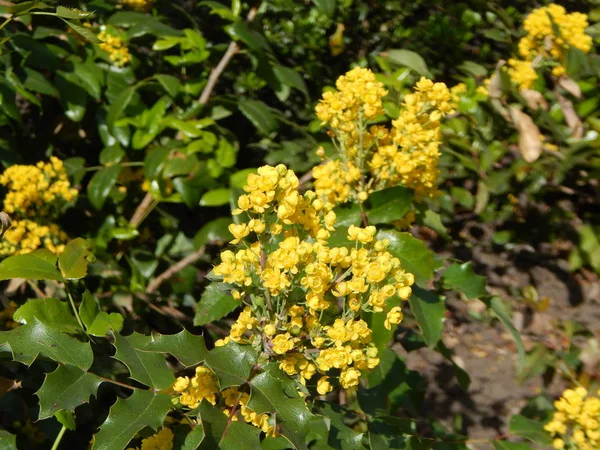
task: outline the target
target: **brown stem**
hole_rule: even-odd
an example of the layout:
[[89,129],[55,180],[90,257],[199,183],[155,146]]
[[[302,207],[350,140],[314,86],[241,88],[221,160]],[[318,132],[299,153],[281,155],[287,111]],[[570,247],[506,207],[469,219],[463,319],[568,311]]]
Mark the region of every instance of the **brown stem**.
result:
[[136,209],[133,215],[130,220],[130,224],[132,228],[137,228],[147,214],[147,211],[153,206],[155,202],[153,198],[148,191],[143,199]]
[[364,228],[368,226],[368,221],[366,213],[363,211],[361,211],[361,217]]
[[98,377],[99,379],[105,382],[106,382],[120,386],[128,389],[133,390],[139,389],[139,388],[123,383],[107,378],[99,376]]
[[206,248],[202,247],[194,252],[190,254],[178,262],[171,266],[148,284],[146,291],[146,293],[150,294],[157,290],[162,283],[184,268],[193,263],[199,259],[204,255],[205,249]]

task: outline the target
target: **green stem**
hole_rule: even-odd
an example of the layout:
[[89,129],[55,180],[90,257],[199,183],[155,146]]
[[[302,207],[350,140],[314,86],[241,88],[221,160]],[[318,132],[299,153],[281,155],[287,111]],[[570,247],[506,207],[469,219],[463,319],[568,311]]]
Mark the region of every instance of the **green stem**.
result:
[[63,425],[52,446],[51,450],[57,450],[60,443],[67,429],[64,425]]
[[7,24],[11,22],[14,17],[14,15],[12,15],[6,19],[0,26],[0,30],[2,30]]
[[65,281],[64,279],[65,288],[69,301],[73,310],[75,316],[80,326],[86,335],[87,335],[86,327],[84,325],[80,316],[78,312],[73,298],[68,288],[66,279]]

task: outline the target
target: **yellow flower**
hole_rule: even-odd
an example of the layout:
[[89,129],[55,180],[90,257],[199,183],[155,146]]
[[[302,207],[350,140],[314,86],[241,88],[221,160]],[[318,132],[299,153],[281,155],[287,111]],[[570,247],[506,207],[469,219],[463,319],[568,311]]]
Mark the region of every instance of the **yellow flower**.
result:
[[277,335],[272,342],[273,347],[273,351],[277,354],[282,355],[290,351],[294,348],[294,341],[289,332],[285,332],[287,333]]
[[318,380],[317,385],[317,391],[320,395],[324,395],[333,390],[333,386],[330,384],[328,376],[323,376]]
[[126,7],[133,10],[141,12],[146,12],[150,10],[154,2],[153,0],[122,0],[122,4]]
[[391,330],[391,325],[393,324],[395,325],[400,323],[403,317],[403,315],[400,307],[393,307],[387,314],[386,319],[384,323],[385,328],[389,330]]
[[115,66],[122,67],[131,61],[131,56],[128,49],[121,38],[110,34],[104,30],[97,35],[99,40],[104,41],[98,46],[104,51],[108,53],[109,59]]
[[179,377],[173,385],[173,390],[179,394],[179,401],[181,405],[188,407],[192,409],[197,407],[204,398],[213,405],[216,403],[216,395],[219,391],[214,373],[208,369],[202,366],[196,367],[195,375],[190,379],[187,377]]
[[340,384],[346,389],[358,385],[360,376],[360,372],[353,368],[348,368],[341,371],[340,376]]

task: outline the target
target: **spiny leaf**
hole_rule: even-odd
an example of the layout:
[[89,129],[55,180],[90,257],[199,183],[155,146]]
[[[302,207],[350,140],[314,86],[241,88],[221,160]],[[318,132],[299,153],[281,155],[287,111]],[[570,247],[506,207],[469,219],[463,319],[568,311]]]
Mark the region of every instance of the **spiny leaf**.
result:
[[175,380],[171,370],[167,367],[164,354],[138,350],[143,347],[151,341],[151,337],[137,333],[124,337],[118,333],[114,333],[116,353],[114,357],[125,364],[130,371],[130,378],[155,389],[160,390],[172,385]]
[[85,11],[75,8],[70,8],[58,5],[56,9],[56,15],[62,18],[80,20],[91,17],[95,13]]
[[536,443],[547,447],[551,445],[550,435],[544,429],[543,423],[533,420],[521,415],[516,415],[511,418],[509,426],[510,432],[518,436],[520,436],[530,440]]
[[43,299],[33,299],[29,300],[16,311],[13,316],[14,320],[24,324],[31,323],[35,319],[59,331],[74,333],[82,330],[72,313],[69,304],[58,299],[52,298],[45,298]]
[[95,437],[92,450],[109,450],[124,449],[132,438],[145,427],[149,427],[155,430],[161,428],[166,416],[172,407],[171,396],[158,394],[143,390],[135,390],[129,398],[117,400],[116,404],[111,407],[109,415],[105,422],[101,425],[100,430]]
[[11,330],[0,332],[0,350],[12,351],[13,359],[30,366],[40,354],[61,364],[68,364],[87,371],[93,362],[93,354],[89,343],[81,342],[41,322],[35,318],[29,323]]
[[263,413],[267,412],[276,414],[277,421],[281,424],[281,434],[289,440],[296,449],[307,449],[306,436],[309,431],[309,422],[315,417],[308,409],[304,400],[297,394],[296,383],[286,375],[274,363],[266,366],[264,372],[257,375],[250,381],[251,395],[248,406],[258,413]]
[[228,424],[228,417],[219,409],[204,401],[200,406],[199,410],[205,434],[205,436],[198,450],[261,450],[260,439],[259,440],[260,430],[248,424],[237,421]]
[[52,280],[61,281],[62,277],[56,266],[57,257],[53,253],[46,249],[41,249],[27,254],[12,256],[7,258],[0,263],[0,280],[4,280],[14,278],[23,278],[35,280]]
[[89,29],[75,24],[67,20],[62,19],[69,27],[88,41],[94,44],[100,44],[103,42]]
[[417,239],[407,232],[400,232],[389,230],[383,230],[378,233],[377,240],[389,239],[390,243],[389,252],[394,256],[400,259],[403,268],[408,272],[414,274],[416,282],[422,285],[426,285],[429,280],[433,277],[434,266],[433,255],[432,251],[427,248],[423,241]]
[[423,334],[424,339],[428,346],[433,348],[440,339],[443,328],[443,322],[446,310],[444,303],[436,293],[421,288],[417,286],[413,286],[413,292],[409,300],[412,311]]
[[36,394],[40,400],[40,404],[39,421],[53,416],[58,411],[64,410],[73,411],[76,407],[88,402],[91,395],[96,396],[97,391],[102,381],[98,376],[84,371],[76,367],[67,365],[65,366],[60,366],[53,372],[47,375],[45,381],[40,389]]
[[225,290],[222,283],[211,283],[205,289],[197,306],[194,321],[194,325],[203,325],[214,321],[220,319],[228,314],[240,305],[240,301],[233,298],[230,292]]

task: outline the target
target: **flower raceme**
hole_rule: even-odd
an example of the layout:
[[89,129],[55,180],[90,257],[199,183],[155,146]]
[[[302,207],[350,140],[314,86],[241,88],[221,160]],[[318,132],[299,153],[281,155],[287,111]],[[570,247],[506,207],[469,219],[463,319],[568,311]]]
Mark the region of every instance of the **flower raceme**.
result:
[[[233,342],[243,345],[251,345],[262,353],[263,361],[277,362],[281,370],[298,381],[301,395],[312,393],[323,395],[337,387],[348,388],[358,385],[361,372],[371,370],[379,364],[378,351],[372,342],[372,332],[364,318],[365,313],[384,314],[386,327],[399,323],[402,317],[399,307],[390,305],[393,297],[405,300],[410,296],[414,277],[402,269],[399,259],[388,252],[389,241],[377,239],[375,227],[349,227],[344,236],[352,245],[348,247],[334,245],[336,215],[331,202],[324,201],[311,191],[300,194],[298,179],[293,171],[281,165],[275,167],[265,166],[249,176],[234,214],[245,219],[230,226],[237,249],[221,252],[221,263],[214,267],[214,274],[233,287],[232,296],[240,301],[243,308],[228,337],[216,342],[217,347]],[[224,401],[229,409],[228,393],[219,391],[215,377],[204,368],[198,368],[195,378],[180,377],[172,389],[179,393],[179,404],[193,409],[204,399],[213,404]],[[275,418],[263,414],[257,415],[247,408],[246,394],[238,392],[241,417],[270,434]]]
[[[336,81],[337,90],[325,92],[322,99],[316,108],[317,117],[328,126],[338,152],[336,156],[313,169],[315,193],[323,201],[335,204],[351,201],[361,203],[367,199],[369,193],[380,189],[401,185],[414,189],[417,199],[435,195],[438,176],[439,148],[441,141],[440,121],[445,115],[453,113],[452,95],[444,83],[435,83],[425,78],[419,81],[414,92],[405,96],[399,117],[391,123],[391,128],[381,125],[369,125],[370,121],[383,114],[382,99],[388,93],[369,69],[354,68]],[[324,151],[321,147],[316,153],[324,158]]]
[[512,80],[522,89],[531,89],[538,77],[536,70],[545,60],[552,68],[552,75],[559,77],[566,72],[566,58],[569,47],[574,47],[586,53],[592,49],[592,38],[584,33],[588,25],[588,17],[584,14],[576,12],[568,14],[563,6],[555,4],[550,5],[536,9],[524,20],[523,27],[527,34],[518,43],[519,54],[521,59],[513,58],[508,60],[508,72]]
[[173,446],[173,442],[174,436],[173,432],[168,428],[163,428],[153,435],[143,439],[141,443],[141,447],[137,448],[129,448],[126,450],[172,450]]
[[98,45],[104,51],[108,53],[109,60],[117,67],[121,67],[127,64],[131,61],[131,55],[128,48],[121,38],[112,34],[103,28],[97,38],[104,42]]
[[40,162],[35,165],[13,165],[6,169],[0,176],[0,185],[5,186],[8,190],[4,200],[3,210],[10,214],[13,220],[12,226],[6,232],[0,244],[0,256],[16,255],[30,252],[43,246],[55,253],[61,253],[68,238],[66,234],[53,221],[58,218],[66,206],[77,198],[79,192],[71,187],[62,161],[55,157],[51,157],[49,163]]
[[558,450],[566,448],[576,448],[580,450],[594,450],[600,448],[600,398],[589,396],[587,390],[581,386],[577,388],[565,390],[560,399],[554,402],[556,410],[553,415],[552,420],[543,428],[552,435],[554,448]]

